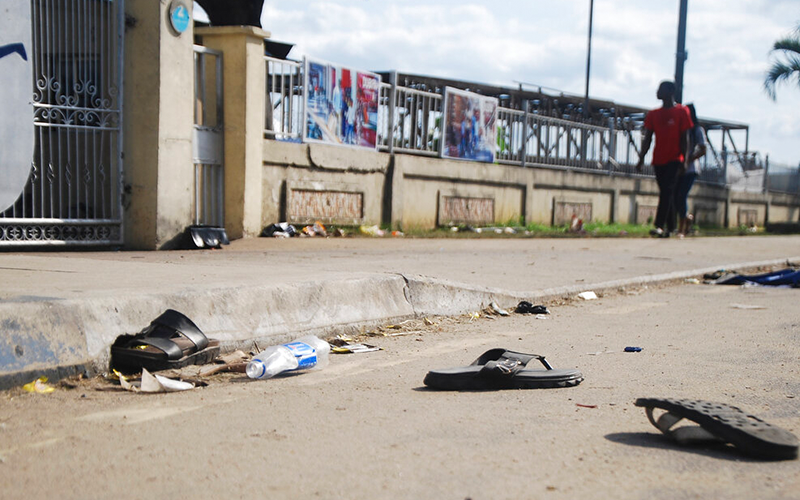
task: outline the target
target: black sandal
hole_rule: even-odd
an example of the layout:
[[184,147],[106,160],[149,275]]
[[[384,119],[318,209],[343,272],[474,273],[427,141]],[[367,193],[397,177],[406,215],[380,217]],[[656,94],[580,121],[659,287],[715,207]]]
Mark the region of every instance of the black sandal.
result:
[[153,320],[149,326],[136,335],[126,335],[119,337],[111,348],[111,367],[125,372],[139,371],[143,368],[153,371],[184,367],[188,365],[210,363],[220,354],[219,341],[208,339],[203,333],[188,317],[177,311],[169,309]]

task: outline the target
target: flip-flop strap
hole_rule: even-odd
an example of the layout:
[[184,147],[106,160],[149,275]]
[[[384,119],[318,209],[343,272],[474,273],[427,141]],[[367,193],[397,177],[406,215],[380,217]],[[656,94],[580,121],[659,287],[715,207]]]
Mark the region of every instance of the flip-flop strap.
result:
[[482,366],[481,375],[495,377],[511,377],[526,367],[529,361],[533,359],[538,359],[548,371],[553,369],[544,356],[533,354],[520,353],[503,349],[492,349],[485,353],[475,361],[472,365]]
[[680,421],[684,419],[684,417],[668,411],[663,414],[656,420],[653,414],[654,407],[649,406],[645,409],[649,421],[664,434],[674,439],[681,444],[685,445],[690,444],[723,441],[722,439],[716,436],[700,426],[685,426],[672,430],[672,427]]
[[208,339],[190,319],[181,313],[175,310],[169,309],[163,313],[152,322],[147,333],[143,336],[146,338],[161,338],[168,339],[177,333],[185,337],[195,344],[198,351],[206,348],[209,343]]
[[167,355],[167,359],[170,360],[180,359],[183,355],[181,348],[174,342],[168,339],[157,337],[147,337],[138,339],[137,342],[155,347],[163,351]]

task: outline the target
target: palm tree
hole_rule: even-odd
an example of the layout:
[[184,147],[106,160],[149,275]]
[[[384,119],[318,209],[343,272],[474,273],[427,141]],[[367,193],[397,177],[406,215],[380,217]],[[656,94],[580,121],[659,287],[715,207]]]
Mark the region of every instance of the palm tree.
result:
[[764,88],[768,95],[774,100],[776,99],[776,84],[780,82],[788,81],[793,78],[797,80],[797,83],[800,88],[800,26],[798,26],[793,35],[776,41],[771,52],[779,51],[782,57],[774,62],[768,71],[764,83]]

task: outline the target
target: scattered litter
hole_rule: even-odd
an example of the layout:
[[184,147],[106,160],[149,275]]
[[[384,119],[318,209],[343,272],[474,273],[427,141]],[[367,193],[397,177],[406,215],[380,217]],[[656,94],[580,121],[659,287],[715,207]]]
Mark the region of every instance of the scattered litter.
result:
[[429,318],[425,317],[423,320],[424,324],[428,326],[432,326],[435,325],[434,321]]
[[576,403],[576,406],[579,407],[584,408],[595,409],[599,406],[595,405],[591,405],[587,404]]
[[367,332],[366,335],[371,336],[393,337],[410,335],[415,334],[419,334],[424,333],[420,330],[416,330],[412,331],[403,331],[391,333],[386,333],[378,331]]
[[701,282],[699,279],[695,278],[686,278],[684,281],[685,283],[690,284],[700,284]]
[[791,268],[787,268],[779,271],[755,275],[727,274],[715,279],[711,278],[713,284],[763,286],[800,288],[800,270],[796,270]]
[[43,394],[55,392],[55,388],[47,383],[48,379],[46,376],[42,376],[37,379],[23,386],[24,390],[31,393],[38,393]]
[[328,356],[332,346],[326,341],[312,335],[308,335],[288,343],[268,347],[251,359],[246,368],[246,374],[251,379],[269,379],[284,372],[324,368],[328,363]]
[[526,301],[520,301],[515,310],[516,313],[523,314],[528,314],[545,315],[550,313],[546,306],[542,305],[534,305],[530,302]]
[[549,319],[549,315],[548,317],[549,312],[546,314],[540,314],[535,315],[535,319],[540,320],[545,320]]
[[643,348],[640,347],[628,346],[624,348],[624,352],[641,352]]
[[275,223],[265,227],[260,236],[267,237],[281,237],[286,238],[291,237],[297,235],[297,231],[294,226],[286,222],[282,222],[278,223]]
[[497,302],[491,302],[489,306],[492,312],[501,316],[508,316],[510,315],[508,311],[499,307],[496,303]]
[[382,348],[367,344],[360,343],[356,344],[347,343],[340,346],[336,346],[332,347],[331,352],[338,354],[359,353],[372,352],[382,350]]
[[583,220],[579,218],[573,214],[570,225],[569,232],[580,233],[584,232],[583,225]]
[[730,307],[735,309],[750,310],[763,310],[767,308],[764,306],[759,305],[737,304],[731,304]]
[[467,314],[469,315],[470,321],[472,321],[480,318],[481,317],[481,313],[477,311]]
[[595,292],[591,291],[586,291],[579,294],[578,293],[578,297],[584,300],[594,300],[598,298]]
[[312,225],[305,226],[302,230],[302,234],[309,236],[318,236],[327,237],[327,231],[324,225],[319,221],[317,221]]
[[188,249],[195,249],[209,248],[213,249],[220,249],[222,245],[226,245],[231,244],[224,228],[198,225],[188,226],[186,232],[189,240]]
[[596,355],[607,354],[614,354],[618,353],[618,351],[614,351],[609,350],[605,351],[599,351],[591,353],[587,353],[587,355],[598,356]]
[[152,374],[143,368],[142,373],[141,381],[137,382],[131,382],[123,375],[116,370],[113,371],[118,378],[123,389],[133,392],[154,393],[175,392],[189,390],[195,387],[193,383],[172,379],[158,375]]
[[343,229],[339,228],[335,228],[332,233],[334,237],[344,237],[346,236],[346,232]]
[[392,231],[391,234],[394,237],[403,237],[406,235],[401,231],[400,231],[394,230],[396,231]]
[[385,231],[380,229],[377,225],[367,226],[361,225],[358,230],[363,234],[369,236],[378,237],[382,237],[385,235]]
[[728,272],[724,269],[720,269],[718,270],[713,272],[707,273],[704,274],[703,279],[706,280],[716,280],[722,277],[722,276]]

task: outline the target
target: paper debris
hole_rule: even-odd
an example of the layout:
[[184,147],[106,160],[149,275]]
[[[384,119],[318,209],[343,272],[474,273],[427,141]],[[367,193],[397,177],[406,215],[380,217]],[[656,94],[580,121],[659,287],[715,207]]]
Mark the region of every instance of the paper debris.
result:
[[360,343],[354,344],[347,343],[340,346],[334,346],[331,348],[331,352],[339,354],[359,353],[372,352],[382,350],[382,348],[367,344]]
[[45,394],[54,392],[55,388],[48,384],[48,379],[46,376],[42,376],[32,382],[24,385],[23,388],[26,392]]
[[735,309],[750,310],[762,310],[767,308],[764,306],[759,305],[737,304],[731,304],[731,307]]
[[584,300],[594,300],[598,298],[595,292],[591,291],[586,291],[578,294],[578,297]]
[[492,312],[501,316],[509,316],[509,312],[506,310],[499,307],[496,303],[497,302],[491,302],[490,305]]
[[158,393],[183,391],[195,388],[193,383],[170,379],[159,375],[150,374],[146,369],[142,369],[142,377],[140,382],[129,382],[126,377],[115,370],[114,372],[119,378],[121,386],[126,390],[133,392]]

